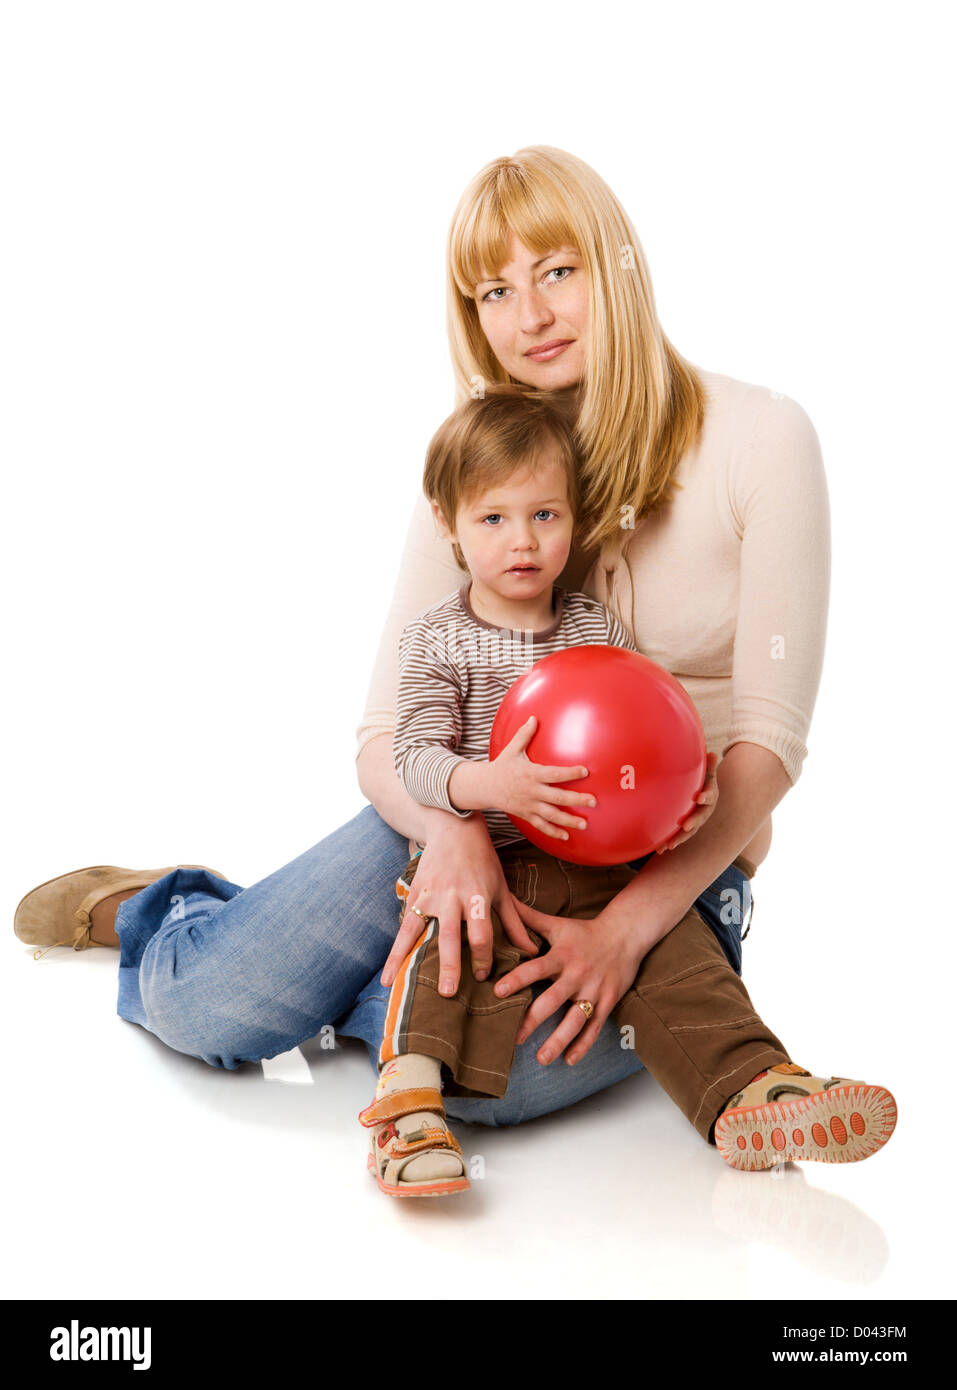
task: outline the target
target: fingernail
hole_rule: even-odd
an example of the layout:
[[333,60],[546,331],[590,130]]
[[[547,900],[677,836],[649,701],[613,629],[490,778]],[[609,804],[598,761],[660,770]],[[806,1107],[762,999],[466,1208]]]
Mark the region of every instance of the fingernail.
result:
[[551,1060],[551,1054],[547,1051],[539,1054],[539,1060],[542,1065],[547,1065]]
[[441,981],[440,992],[444,994],[450,994],[454,992],[454,983],[450,978],[446,977]]
[[508,994],[508,988],[504,984],[500,983],[495,986],[494,991],[497,996],[504,997]]
[[567,1058],[568,1065],[574,1065],[578,1059],[577,1055],[569,1055]]
[[587,822],[584,820],[580,820],[578,823],[578,828],[583,829],[587,827]]
[[478,970],[475,974],[476,980],[481,981],[486,980],[488,972],[485,970]]

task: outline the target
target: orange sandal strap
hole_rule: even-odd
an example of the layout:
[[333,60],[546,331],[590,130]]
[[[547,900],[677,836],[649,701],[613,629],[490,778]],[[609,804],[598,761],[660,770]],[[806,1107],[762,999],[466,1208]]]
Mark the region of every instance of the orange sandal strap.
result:
[[417,1130],[401,1135],[391,1127],[378,1137],[379,1146],[386,1149],[390,1158],[403,1158],[419,1154],[424,1151],[445,1150],[453,1151],[463,1158],[461,1147],[454,1135],[448,1129],[425,1125]]
[[366,1127],[372,1127],[417,1112],[428,1112],[444,1115],[444,1107],[440,1091],[433,1087],[419,1087],[397,1092],[379,1097],[359,1113],[359,1122]]

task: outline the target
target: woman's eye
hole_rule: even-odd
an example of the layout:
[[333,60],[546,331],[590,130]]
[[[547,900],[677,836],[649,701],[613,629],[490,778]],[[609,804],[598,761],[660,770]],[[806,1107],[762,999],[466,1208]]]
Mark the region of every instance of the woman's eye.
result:
[[[560,276],[560,278],[552,283],[563,283],[574,271],[576,267],[560,266],[546,272],[546,279],[550,276]],[[486,293],[482,297],[482,302],[500,302],[501,297],[505,294],[507,287],[499,285]]]

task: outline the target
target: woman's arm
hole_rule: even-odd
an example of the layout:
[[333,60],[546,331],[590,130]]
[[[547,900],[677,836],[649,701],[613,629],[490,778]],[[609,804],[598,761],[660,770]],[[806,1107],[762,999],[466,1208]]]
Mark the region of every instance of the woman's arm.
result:
[[398,832],[425,844],[436,831],[449,822],[463,823],[461,818],[438,808],[426,807],[414,800],[404,788],[395,770],[392,734],[384,733],[365,743],[356,760],[357,771],[360,790],[386,823]]
[[366,706],[357,731],[357,755],[368,741],[392,732],[395,726],[399,675],[399,650],[402,633],[415,618],[460,587],[470,577],[455,564],[449,542],[438,535],[427,500],[420,494],[413,509],[390,605],[382,630],[367,693]]
[[716,769],[720,796],[711,817],[694,836],[669,853],[651,858],[632,882],[615,897],[602,914],[603,921],[628,920],[638,924],[646,952],[684,916],[696,900],[745,847],[793,785],[780,759],[764,747],[741,741],[731,747]]

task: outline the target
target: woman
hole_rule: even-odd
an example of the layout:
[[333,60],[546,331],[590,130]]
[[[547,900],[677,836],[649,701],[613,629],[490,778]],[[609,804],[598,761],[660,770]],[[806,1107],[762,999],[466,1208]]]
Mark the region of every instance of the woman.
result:
[[[720,755],[718,807],[684,826],[670,853],[652,856],[610,909],[627,912],[635,930],[657,942],[695,905],[740,974],[740,935],[750,915],[749,882],[771,845],[771,813],[799,776],[823,659],[829,579],[829,501],[816,433],[800,405],[771,391],[691,367],[672,347],[658,323],[651,284],[638,238],[615,196],[588,165],[561,150],[539,145],[486,165],[465,192],[453,218],[448,249],[449,334],[459,402],[488,381],[513,381],[559,393],[578,424],[586,531],[560,582],[601,599],[618,614],[644,651],[678,676],[698,706],[711,752]],[[417,875],[442,926],[442,974],[458,981],[459,926],[475,893],[497,906],[511,935],[526,942],[523,920],[546,936],[552,950],[513,972],[512,989],[537,982],[522,1032],[534,1045],[518,1048],[507,1095],[502,1099],[448,1098],[450,1117],[490,1124],[514,1123],[569,1105],[636,1072],[643,1064],[605,1020],[627,986],[583,924],[515,907],[481,816],[465,819],[413,803],[396,778],[392,753],[399,632],[411,618],[461,585],[464,575],[418,499],[358,738],[357,777],[370,805],[309,851],[245,891],[198,865],[138,873],[104,868],[65,875],[29,893],[18,910],[17,934],[36,943],[120,944],[118,1012],[181,1051],[229,1069],[288,1051],[332,1023],[338,1033],[365,1039],[374,1066],[390,983],[422,920],[409,912],[396,938],[394,882],[409,858],[411,836],[427,843]],[[480,932],[471,942],[477,971],[492,958]],[[583,995],[602,1002],[590,1019],[566,1002]],[[550,1066],[568,1047],[567,1065]],[[728,899],[740,907],[729,925]]]

